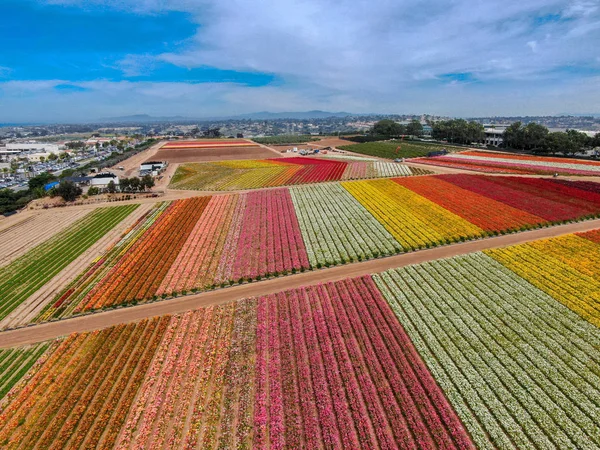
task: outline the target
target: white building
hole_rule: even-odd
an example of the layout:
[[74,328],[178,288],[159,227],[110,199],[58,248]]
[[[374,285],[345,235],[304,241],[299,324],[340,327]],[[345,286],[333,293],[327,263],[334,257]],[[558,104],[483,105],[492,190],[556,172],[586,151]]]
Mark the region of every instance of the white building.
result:
[[161,161],[146,161],[140,165],[139,173],[141,177],[147,174],[151,174],[152,176],[156,176],[163,171],[167,167],[168,163]]
[[503,134],[507,127],[506,125],[496,125],[484,124],[485,142],[486,145],[494,146],[499,147],[503,142]]
[[58,154],[60,150],[60,146],[56,144],[46,143],[6,143],[6,150],[10,152],[19,153],[27,152],[44,153],[53,153]]
[[90,181],[90,186],[101,188],[106,188],[111,181],[113,181],[115,185],[119,186],[119,180],[118,176],[110,172],[103,172],[94,176]]

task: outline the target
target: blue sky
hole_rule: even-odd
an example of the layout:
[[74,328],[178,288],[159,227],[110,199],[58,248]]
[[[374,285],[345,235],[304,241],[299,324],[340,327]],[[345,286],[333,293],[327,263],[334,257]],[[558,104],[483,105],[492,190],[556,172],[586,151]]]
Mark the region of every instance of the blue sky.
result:
[[240,0],[3,0],[0,4],[0,122],[92,120],[103,117],[132,114],[175,115],[198,117],[237,114],[258,111],[343,110],[352,112],[427,113],[464,116],[546,114],[589,112],[600,113],[600,0],[553,1],[542,0],[492,2],[483,0],[429,1],[426,6],[417,0],[263,0],[252,2]]

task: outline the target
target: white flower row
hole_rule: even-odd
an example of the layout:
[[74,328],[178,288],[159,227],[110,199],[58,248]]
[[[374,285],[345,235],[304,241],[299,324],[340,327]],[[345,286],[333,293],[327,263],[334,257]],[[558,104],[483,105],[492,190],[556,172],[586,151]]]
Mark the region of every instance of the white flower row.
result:
[[352,260],[372,258],[376,254],[393,254],[402,251],[401,246],[385,228],[347,191],[338,184],[321,184],[289,188],[297,215],[311,266],[340,263]]
[[387,177],[408,176],[413,175],[409,167],[403,164],[388,162],[378,161],[373,163],[376,173],[381,177]]
[[373,277],[477,443],[482,448],[517,446],[521,448],[545,447],[574,448],[592,448],[600,445],[600,433],[596,421],[600,404],[600,365],[596,350],[600,338],[596,328],[486,255],[476,254],[390,271]]

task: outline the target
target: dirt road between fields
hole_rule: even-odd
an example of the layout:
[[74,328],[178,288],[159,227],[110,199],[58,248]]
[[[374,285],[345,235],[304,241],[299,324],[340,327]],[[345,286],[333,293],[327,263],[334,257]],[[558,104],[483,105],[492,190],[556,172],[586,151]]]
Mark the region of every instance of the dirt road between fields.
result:
[[6,347],[29,344],[52,339],[75,332],[85,332],[165,314],[175,314],[207,306],[220,304],[244,298],[269,294],[298,287],[380,272],[393,268],[495,248],[524,243],[538,239],[552,237],[600,228],[600,219],[557,226],[519,233],[478,240],[372,260],[306,272],[259,282],[250,283],[178,298],[92,314],[23,328],[0,333],[0,347]]

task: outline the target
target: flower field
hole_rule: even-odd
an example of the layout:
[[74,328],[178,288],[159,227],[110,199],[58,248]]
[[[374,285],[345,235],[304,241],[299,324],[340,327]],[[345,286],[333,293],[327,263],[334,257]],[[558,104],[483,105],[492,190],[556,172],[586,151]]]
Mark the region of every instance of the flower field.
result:
[[429,158],[417,158],[414,162],[433,165],[452,167],[489,173],[496,172],[530,174],[551,174],[556,173],[568,175],[587,175],[596,176],[600,175],[600,162],[574,159],[549,157],[541,157],[525,155],[517,155],[502,153],[468,151]]
[[54,298],[37,317],[35,321],[44,321],[87,311],[163,298],[312,269],[381,257],[408,251],[590,217],[600,215],[600,193],[593,191],[593,184],[562,183],[555,180],[467,175],[442,175],[309,185],[202,197],[159,203]]
[[307,250],[309,260],[312,267],[317,267],[372,258],[381,255],[390,255],[402,251],[401,247],[391,234],[364,208],[359,204],[349,192],[337,184],[327,184],[294,188],[290,189],[291,194],[298,216],[300,226]]
[[15,448],[22,444],[44,448],[249,448],[472,448],[472,443],[460,421],[372,281],[367,277],[276,294],[130,325],[122,325],[97,332],[72,335],[65,339],[22,388],[11,392],[0,413],[0,440],[5,448]]
[[274,159],[183,164],[177,170],[171,181],[170,187],[174,189],[187,189],[211,191],[223,191],[261,188],[366,178],[395,177],[426,174],[426,171],[411,168],[405,165],[390,162],[345,160],[329,158],[290,157]]
[[[600,407],[600,337],[597,314],[600,273],[600,229],[396,269],[373,275],[326,283],[86,333],[74,334],[51,343],[0,351],[0,366],[30,364],[31,370],[0,399],[0,442],[3,448],[355,448],[503,448],[599,448],[600,430],[597,419]],[[536,276],[538,265],[548,276]]]
[[105,234],[135,210],[139,205],[128,205],[115,207],[99,208],[88,214],[74,223],[68,228],[35,247],[10,263],[0,268],[0,319],[5,317],[31,295],[68,265]]
[[46,343],[43,343],[22,348],[4,349],[0,349],[0,400],[10,391],[12,387],[20,381],[30,370],[38,360],[42,361],[41,357],[50,346]]
[[[446,394],[479,448],[599,448],[600,438],[597,416],[600,402],[600,334],[596,327],[495,260],[497,254],[486,255],[480,253],[389,271],[373,277],[437,381]],[[571,289],[573,295],[584,293]]]

